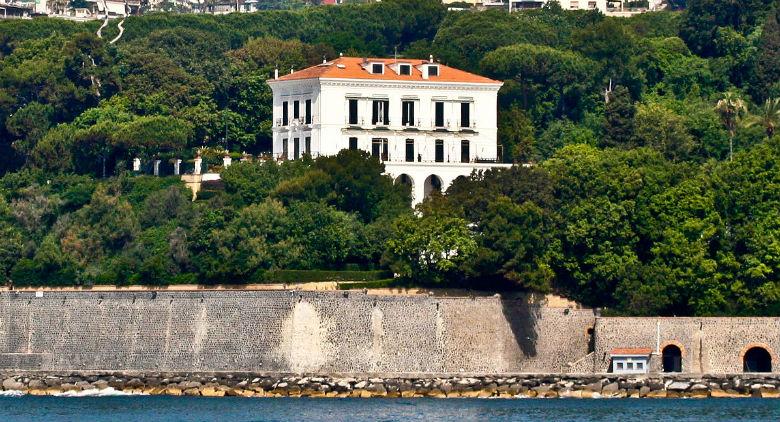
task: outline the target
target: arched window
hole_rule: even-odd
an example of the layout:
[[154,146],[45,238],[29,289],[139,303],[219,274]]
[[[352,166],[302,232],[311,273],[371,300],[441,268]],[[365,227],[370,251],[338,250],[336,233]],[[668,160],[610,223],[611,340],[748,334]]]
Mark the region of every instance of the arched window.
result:
[[667,345],[662,351],[662,356],[663,372],[682,372],[682,354],[681,350],[678,346],[674,345]]
[[743,372],[772,372],[772,359],[770,353],[762,347],[753,347],[746,352],[743,359]]

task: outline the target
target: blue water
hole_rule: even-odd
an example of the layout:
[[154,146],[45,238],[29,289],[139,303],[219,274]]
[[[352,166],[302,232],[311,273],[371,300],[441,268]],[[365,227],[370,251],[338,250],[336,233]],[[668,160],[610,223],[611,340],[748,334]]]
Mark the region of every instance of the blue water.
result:
[[599,400],[553,399],[486,400],[476,399],[300,399],[204,398],[153,396],[75,398],[25,396],[16,398],[0,397],[0,421],[119,421],[123,422],[194,421],[275,421],[298,420],[327,421],[407,421],[412,420],[505,421],[639,421],[643,422],[662,421],[780,421],[780,399],[711,399],[705,400],[641,399],[603,399]]

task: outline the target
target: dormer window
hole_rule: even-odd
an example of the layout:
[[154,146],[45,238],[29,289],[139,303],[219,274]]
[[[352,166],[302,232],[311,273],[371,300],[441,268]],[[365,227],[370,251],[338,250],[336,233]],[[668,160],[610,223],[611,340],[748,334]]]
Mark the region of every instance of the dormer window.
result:
[[400,64],[399,67],[399,72],[398,70],[399,75],[411,75],[411,65],[407,64]]
[[384,65],[381,63],[372,63],[371,66],[371,73],[374,74],[383,74],[384,69]]
[[439,76],[439,69],[438,65],[429,65],[428,68],[428,76]]

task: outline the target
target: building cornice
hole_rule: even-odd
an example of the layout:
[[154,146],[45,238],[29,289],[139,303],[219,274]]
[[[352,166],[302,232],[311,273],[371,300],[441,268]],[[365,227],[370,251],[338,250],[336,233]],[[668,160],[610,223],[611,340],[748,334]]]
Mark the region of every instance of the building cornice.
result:
[[346,79],[336,79],[320,78],[319,81],[322,86],[346,87],[359,88],[395,88],[421,90],[432,89],[444,89],[470,91],[498,91],[504,83],[473,83],[451,82],[415,81],[416,82],[404,81],[382,80]]
[[504,83],[475,83],[453,82],[380,80],[353,79],[335,78],[311,78],[309,79],[287,80],[268,80],[268,85],[285,86],[296,86],[303,85],[315,87],[318,83],[321,86],[363,88],[397,88],[418,90],[435,89],[444,89],[470,91],[498,91]]

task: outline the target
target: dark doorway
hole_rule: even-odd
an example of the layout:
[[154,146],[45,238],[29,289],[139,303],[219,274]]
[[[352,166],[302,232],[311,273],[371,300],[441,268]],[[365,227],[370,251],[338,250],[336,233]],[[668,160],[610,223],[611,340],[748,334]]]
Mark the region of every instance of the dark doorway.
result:
[[753,347],[744,354],[743,367],[744,372],[772,372],[772,367],[771,356],[767,350],[761,347]]
[[678,346],[674,345],[668,345],[663,349],[662,354],[663,372],[682,372],[682,357],[681,350]]

